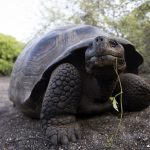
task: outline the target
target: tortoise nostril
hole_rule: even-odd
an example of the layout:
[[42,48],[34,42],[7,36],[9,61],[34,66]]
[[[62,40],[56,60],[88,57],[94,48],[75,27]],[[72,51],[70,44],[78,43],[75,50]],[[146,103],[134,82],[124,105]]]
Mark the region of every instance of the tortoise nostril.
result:
[[103,38],[100,38],[100,41],[103,41]]
[[99,42],[99,40],[100,39],[96,38],[96,42]]
[[98,43],[105,41],[104,40],[104,38],[102,37],[98,37],[94,40]]

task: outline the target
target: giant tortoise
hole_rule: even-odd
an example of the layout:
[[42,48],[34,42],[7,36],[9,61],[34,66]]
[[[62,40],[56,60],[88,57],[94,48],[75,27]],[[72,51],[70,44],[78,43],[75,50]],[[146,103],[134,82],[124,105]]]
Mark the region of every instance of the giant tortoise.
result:
[[142,64],[143,60],[142,56],[137,52],[133,44],[124,38],[118,38],[103,32],[99,28],[88,25],[70,25],[52,30],[42,37],[33,41],[27,45],[17,59],[12,72],[9,91],[9,97],[16,107],[25,114],[33,118],[40,118],[43,130],[46,136],[48,136],[52,144],[66,144],[70,142],[76,142],[80,137],[80,128],[77,119],[78,117],[83,116],[88,117],[88,116],[100,114],[106,111],[112,110],[112,105],[109,100],[110,96],[113,96],[120,92],[117,75],[115,69],[116,68],[121,80],[123,91],[123,108],[128,111],[139,110],[147,107],[150,103],[150,87],[142,78],[138,76],[138,67]]

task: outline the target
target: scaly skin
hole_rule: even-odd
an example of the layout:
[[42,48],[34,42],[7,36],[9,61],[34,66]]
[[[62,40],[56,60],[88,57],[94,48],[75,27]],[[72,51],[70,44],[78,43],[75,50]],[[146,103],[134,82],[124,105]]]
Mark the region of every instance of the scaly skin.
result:
[[80,135],[79,130],[80,132],[79,126],[76,121],[75,115],[76,113],[81,94],[80,93],[80,78],[78,70],[72,65],[68,63],[64,63],[66,64],[62,64],[55,69],[51,76],[47,90],[43,101],[41,114],[42,126],[46,134],[50,139],[51,143],[55,145],[60,144],[68,144],[69,141],[74,142],[76,142],[80,137]]
[[[143,109],[150,105],[150,85],[143,80],[140,76],[134,74],[128,73],[124,73],[126,74],[121,74],[120,76],[123,92],[123,106],[124,110],[129,111],[138,111]],[[115,93],[119,92],[119,83],[115,91]]]

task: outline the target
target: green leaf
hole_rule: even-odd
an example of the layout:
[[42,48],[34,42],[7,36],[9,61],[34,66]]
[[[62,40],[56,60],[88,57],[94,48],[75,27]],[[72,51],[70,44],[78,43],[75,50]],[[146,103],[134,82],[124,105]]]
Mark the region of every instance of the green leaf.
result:
[[111,97],[109,98],[112,104],[114,109],[119,112],[118,108],[117,104],[118,106],[118,102],[117,102],[115,97]]

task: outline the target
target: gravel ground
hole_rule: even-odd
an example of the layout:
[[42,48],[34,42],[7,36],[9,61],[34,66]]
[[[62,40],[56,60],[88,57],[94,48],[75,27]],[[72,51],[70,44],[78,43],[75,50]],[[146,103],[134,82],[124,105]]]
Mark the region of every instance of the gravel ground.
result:
[[8,99],[8,94],[7,96],[9,81],[9,77],[1,77],[0,80],[0,150],[49,150],[47,149],[54,150],[103,150],[107,149],[118,150],[150,150],[150,107],[140,112],[136,112],[124,113],[123,121],[118,134],[116,138],[113,143],[111,148],[108,147],[108,139],[110,139],[112,135],[114,135],[117,128],[118,122],[119,124],[119,119],[115,114],[109,113],[99,116],[88,119],[80,120],[79,122],[81,126],[82,132],[82,140],[76,143],[72,143],[68,146],[54,147],[50,145],[47,137],[45,137],[41,131],[40,123],[39,120],[33,120],[25,116],[19,112],[14,108],[13,108],[12,104]]

